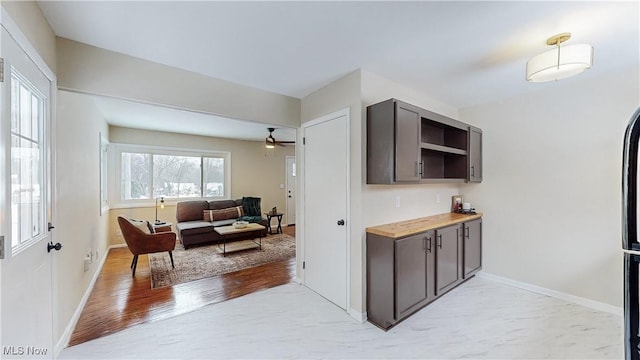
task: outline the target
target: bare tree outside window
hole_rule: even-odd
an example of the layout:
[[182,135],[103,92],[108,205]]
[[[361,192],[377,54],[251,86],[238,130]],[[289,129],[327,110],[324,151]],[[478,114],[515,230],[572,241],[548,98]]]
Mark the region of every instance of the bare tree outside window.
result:
[[121,167],[122,171],[121,180],[122,178],[122,187],[121,185],[122,198],[126,200],[139,199],[151,199],[151,190],[151,154],[131,153],[122,153],[122,163]]
[[188,197],[201,197],[201,174],[200,169],[201,157],[176,156],[170,155],[153,155],[153,172],[154,198],[161,197],[177,198]]
[[205,196],[209,197],[212,196],[224,196],[224,158],[219,158],[205,157],[203,160],[203,176],[205,184]]
[[154,199],[159,197],[174,198],[213,197],[223,197],[225,193],[225,164],[225,155],[219,157],[209,156],[190,156],[121,152],[121,200]]

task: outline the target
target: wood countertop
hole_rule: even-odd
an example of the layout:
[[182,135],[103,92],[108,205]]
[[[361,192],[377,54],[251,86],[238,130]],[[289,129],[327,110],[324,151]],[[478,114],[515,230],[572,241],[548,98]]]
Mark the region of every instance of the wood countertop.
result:
[[474,215],[454,213],[446,213],[425,217],[398,222],[392,223],[366,228],[366,232],[392,238],[398,238],[426,231],[472,220],[478,219],[482,217],[482,213],[472,214]]

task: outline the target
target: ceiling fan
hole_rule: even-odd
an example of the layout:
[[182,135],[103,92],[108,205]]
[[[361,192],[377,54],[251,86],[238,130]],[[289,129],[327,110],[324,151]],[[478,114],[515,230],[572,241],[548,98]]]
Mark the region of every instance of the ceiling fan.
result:
[[274,137],[272,136],[272,132],[276,129],[274,128],[267,128],[269,132],[269,136],[265,139],[265,144],[266,148],[273,148],[276,146],[274,145],[284,146],[290,144],[295,144],[295,141],[276,141]]

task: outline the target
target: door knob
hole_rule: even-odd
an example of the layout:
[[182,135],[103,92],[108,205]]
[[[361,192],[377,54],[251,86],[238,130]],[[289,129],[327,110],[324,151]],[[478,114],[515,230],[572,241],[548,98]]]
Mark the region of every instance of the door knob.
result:
[[345,221],[342,219],[341,219],[337,221],[337,225],[342,226],[346,225],[345,224]]
[[59,242],[54,245],[52,242],[49,242],[47,245],[47,251],[50,252],[51,252],[52,249],[56,249],[54,250],[58,251],[62,248],[62,244],[60,243]]
[[48,231],[50,231],[55,228],[50,221],[49,223],[48,221]]

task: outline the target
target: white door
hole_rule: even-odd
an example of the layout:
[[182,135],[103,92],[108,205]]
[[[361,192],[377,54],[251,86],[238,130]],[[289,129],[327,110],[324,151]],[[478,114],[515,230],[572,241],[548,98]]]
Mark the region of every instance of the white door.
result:
[[305,143],[304,149],[304,282],[308,287],[345,310],[347,306],[347,270],[348,224],[347,220],[348,202],[348,120],[346,114],[304,128]]
[[51,213],[50,170],[50,147],[51,83],[36,64],[9,34],[3,24],[1,35],[1,55],[4,60],[4,80],[0,85],[0,145],[2,149],[0,159],[0,236],[4,236],[4,259],[0,261],[0,304],[1,312],[0,341],[3,358],[53,358],[52,271],[51,255],[47,250],[47,243],[52,239],[47,226]]
[[286,206],[285,223],[288,225],[295,225],[296,199],[296,162],[294,156],[286,156],[286,189],[287,195],[286,202]]

